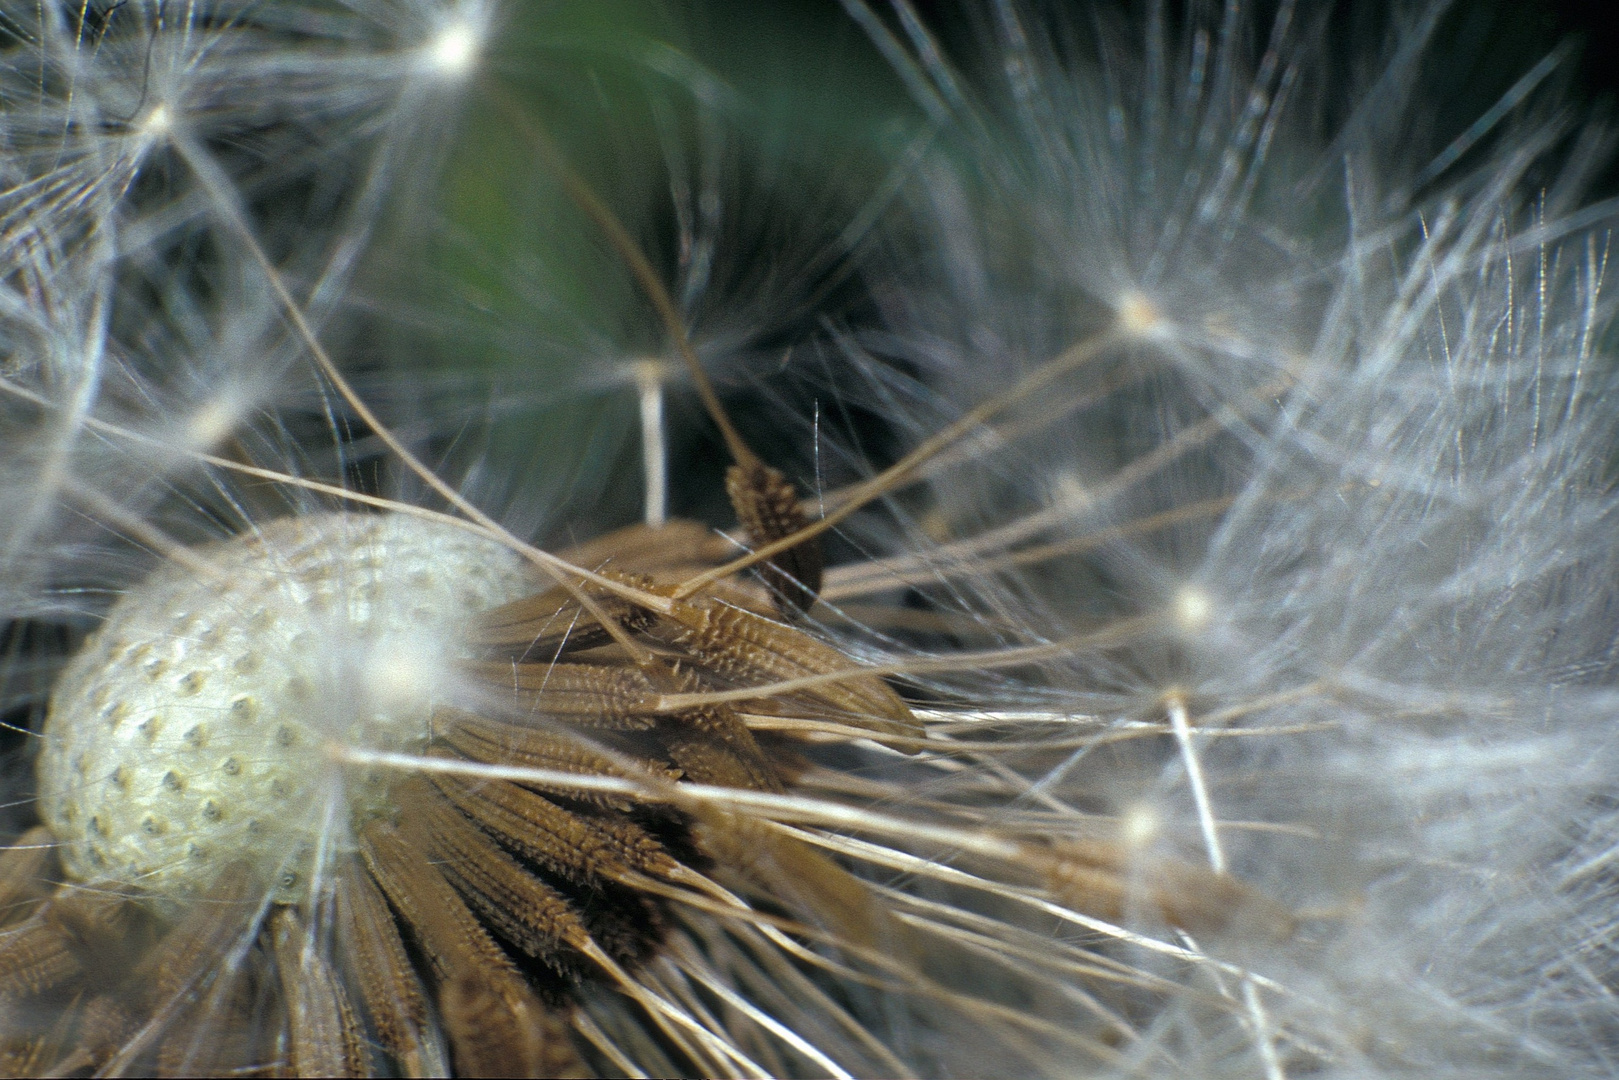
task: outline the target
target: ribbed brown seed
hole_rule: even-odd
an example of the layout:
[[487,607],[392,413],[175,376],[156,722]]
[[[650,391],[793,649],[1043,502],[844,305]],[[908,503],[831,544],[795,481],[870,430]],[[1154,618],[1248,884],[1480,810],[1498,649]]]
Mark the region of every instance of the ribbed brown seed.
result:
[[[692,782],[762,791],[781,792],[783,788],[779,776],[744,723],[729,705],[721,703],[688,710],[667,716],[661,726],[662,740],[671,759]],[[671,685],[672,692],[692,692],[703,689],[701,682],[691,673],[676,665]]]
[[719,564],[735,556],[736,550],[734,543],[705,524],[685,519],[671,519],[658,526],[650,526],[639,523],[621,528],[556,553],[561,558],[573,565],[597,571],[607,568],[632,567],[641,572],[651,573],[688,564]]
[[0,998],[22,999],[35,996],[81,973],[82,966],[76,951],[73,937],[54,920],[48,904],[21,924],[5,931],[0,938]]
[[357,982],[365,1010],[380,1044],[397,1063],[401,1072],[408,1076],[432,1076],[444,1073],[448,1065],[434,1035],[428,1011],[426,992],[414,970],[388,906],[370,876],[352,860],[345,860],[336,881],[337,939],[345,964]]
[[[794,693],[789,697],[833,707],[848,724],[875,732],[918,738],[922,727],[897,694],[878,677],[861,674],[845,654],[791,626],[707,595],[674,602],[668,615],[656,615],[640,607],[611,608],[612,613],[625,612],[620,621],[628,632],[644,634],[689,653],[701,665],[727,683],[744,686],[821,675],[837,675],[841,677]],[[674,586],[653,584],[647,576],[607,573],[629,585],[666,596],[673,592]],[[533,602],[555,614],[560,611],[553,590]],[[491,680],[504,681],[510,679],[510,667],[497,675],[490,666]],[[498,613],[491,613],[491,627],[515,625],[501,622]]]
[[[465,757],[477,762],[547,769],[578,775],[624,777],[652,775],[672,782],[679,778],[679,773],[651,760],[641,760],[639,774],[621,766],[615,760],[564,733],[453,710],[441,710],[434,718],[443,742]],[[560,787],[552,789],[536,784],[537,788],[552,790],[578,800],[626,811],[634,801],[624,796]]]
[[439,977],[441,1015],[452,1045],[456,1071],[465,1075],[538,1075],[544,1059],[564,1055],[564,1046],[546,1046],[545,1033],[558,1027],[545,1023],[546,1010],[527,987],[513,965],[448,882],[395,826],[379,819],[364,827],[361,852],[371,873],[401,918],[408,924]]
[[[702,594],[723,603],[748,610],[765,617],[775,617],[779,615],[772,593],[763,585],[746,578],[732,577],[713,582],[703,587]],[[688,579],[713,568],[708,565],[689,565],[681,567],[673,567],[653,577],[650,585],[651,589],[673,589]],[[737,554],[733,546],[732,555]]]
[[287,1019],[292,1073],[298,1077],[351,1077],[371,1075],[366,1051],[362,1043],[356,1011],[338,975],[321,950],[309,947],[308,934],[294,908],[282,905],[271,914],[269,931]]
[[759,615],[703,597],[675,602],[668,618],[660,622],[649,632],[690,653],[710,672],[727,683],[741,686],[846,672],[840,678],[791,693],[791,697],[812,700],[837,710],[841,721],[876,733],[918,737],[923,728],[900,697],[877,676],[862,674],[845,654],[797,629]]
[[665,877],[679,866],[657,841],[630,821],[618,822],[619,830],[610,830],[595,819],[584,818],[558,806],[541,795],[505,781],[471,781],[461,777],[434,775],[433,782],[457,808],[500,842],[563,877],[582,884],[593,884],[600,880],[622,881],[632,871]]
[[865,884],[826,855],[758,819],[708,808],[699,812],[699,837],[705,850],[727,866],[767,889],[772,896],[795,903],[804,916],[830,927],[848,941],[892,954],[909,948],[904,926],[894,921]]
[[[569,563],[633,583],[672,586],[734,558],[739,552],[734,539],[701,523],[674,518],[659,526],[632,525],[556,554]],[[743,576],[735,576],[715,582],[704,589],[704,593],[761,613],[775,610],[774,600],[767,589]],[[619,568],[633,568],[634,574],[620,574]]]
[[531,957],[562,967],[565,949],[583,944],[590,935],[565,898],[525,870],[458,811],[450,801],[424,782],[412,784],[411,803],[448,880],[500,935]]
[[[118,887],[103,883],[82,889],[62,888],[48,905],[49,918],[71,936],[86,958],[88,966],[100,968],[105,961],[115,957],[122,959],[125,948],[142,944],[142,936],[136,933],[137,914],[128,894]],[[98,970],[91,973],[99,979],[106,975]],[[89,964],[90,958],[99,958],[99,963]]]
[[[671,668],[565,664],[520,664],[478,663],[468,669],[487,680],[513,688],[519,710],[566,719],[584,726],[613,730],[643,730],[657,722],[660,692],[693,692],[704,688],[694,674],[676,662]],[[664,743],[671,757],[687,777],[697,782],[765,790],[779,790],[779,783],[748,729],[728,706],[717,705],[663,718]]]
[[[134,1017],[118,994],[102,994],[90,999],[83,1008],[79,1024],[78,1049],[91,1068],[98,1066],[112,1056],[134,1029]],[[59,1067],[52,1071],[65,1072],[70,1071]]]
[[[592,827],[611,839],[620,851],[643,851],[648,843],[659,844],[648,831],[624,815],[592,814],[587,819]],[[645,865],[646,872],[659,876],[667,876],[678,871],[681,865],[659,845],[657,858]]]
[[439,995],[440,1010],[447,1028],[454,1033],[456,1074],[473,1077],[529,1076],[563,1078],[581,1078],[593,1075],[585,1066],[571,1042],[568,1029],[560,1017],[545,1010],[520,1008],[514,1012],[487,983],[473,978],[458,978],[446,982]]
[[[43,1058],[47,1049],[45,1036],[30,1035],[9,1035],[0,1039],[0,1076],[37,1076],[43,1065]],[[24,1008],[15,1001],[0,996],[0,1030],[7,1032],[30,1031],[28,1024],[15,1022],[14,1014]]]
[[448,800],[436,793],[417,797],[420,803],[430,808],[423,817],[431,848],[440,859],[446,875],[467,901],[497,933],[529,956],[547,963],[568,978],[594,970],[577,954],[591,951],[592,945],[627,963],[644,958],[662,936],[662,921],[656,909],[644,898],[598,882],[579,897],[580,906],[514,860]]
[[35,826],[17,838],[12,845],[0,852],[0,927],[15,923],[30,914],[34,906],[45,898],[46,890],[42,885],[54,876],[49,871],[54,861],[55,839],[45,826]]
[[[203,1000],[179,1011],[177,1018],[168,1024],[158,1048],[152,1073],[160,1077],[224,1076],[239,1070],[245,1062],[277,1060],[284,1048],[270,1038],[273,1032],[278,1038],[285,1029],[285,1016],[279,998],[267,1006],[248,997],[251,985],[259,980],[246,978],[242,972],[230,972],[227,980],[215,984]],[[134,1072],[126,1069],[123,1076]]]
[[637,668],[573,663],[487,663],[469,663],[466,670],[510,694],[513,713],[564,718],[581,726],[610,730],[643,730],[653,725],[657,714],[658,695],[645,675]]
[[220,956],[211,957],[215,968],[197,996],[176,999],[161,1015],[162,1034],[157,1046],[155,1074],[167,1077],[226,1075],[248,1062],[276,1060],[284,1055],[285,1009],[279,995],[269,991],[274,982],[274,971],[266,950],[252,948],[241,955],[239,963],[220,965]]
[[254,877],[245,866],[235,865],[226,869],[214,886],[201,897],[186,919],[182,920],[145,955],[136,970],[137,984],[147,987],[147,997],[155,1006],[189,992],[201,980],[215,971],[220,956],[230,954],[236,941],[252,928],[249,921],[258,909]]
[[255,1048],[244,1042],[249,1032],[265,1029],[243,1010],[240,994],[253,972],[221,966],[219,958],[235,955],[234,946],[253,929],[252,918],[259,910],[254,879],[247,867],[237,864],[227,867],[193,907],[191,913],[144,954],[132,970],[131,985],[142,990],[142,1012],[137,1015],[131,1038],[98,1070],[105,1075],[124,1075],[135,1069],[156,1041],[158,1070],[167,1075],[218,1072],[255,1057]]
[[679,714],[671,718],[664,742],[671,759],[691,782],[751,790],[781,792],[782,785],[740,719],[728,710],[709,708]]
[[[55,1039],[48,1038],[40,1041],[40,1051],[37,1056],[41,1065],[32,1071],[4,1074],[55,1077],[80,1075],[94,1068],[95,1061],[90,1050],[82,1045],[71,1045]],[[42,1064],[46,1059],[46,1050],[55,1057],[54,1063],[46,1068]],[[64,1019],[71,1016],[78,1010],[64,1010]]]
[[38,1076],[48,1063],[62,1057],[62,1048],[54,1044],[48,1033],[39,1031],[41,1019],[41,1003],[13,998],[0,994],[0,1076]]
[[396,826],[381,820],[368,823],[362,832],[361,854],[374,880],[404,923],[409,926],[441,982],[465,970],[477,971],[506,990],[513,984],[521,986],[515,969],[438,870],[428,860],[418,846],[403,836]]
[[[528,656],[544,660],[609,643],[612,637],[570,591],[559,586],[539,594],[519,600],[484,613],[477,621],[470,637],[471,643],[506,652],[515,657]],[[640,630],[652,620],[649,612],[595,586],[581,585],[600,611],[632,633]],[[639,584],[646,580],[636,576],[625,576],[626,583]]]
[[[726,489],[738,519],[755,548],[792,536],[808,524],[796,489],[781,472],[756,460],[731,466],[726,473]],[[819,597],[824,567],[820,537],[812,537],[773,556],[758,568],[780,610],[786,617],[796,617],[811,608]]]
[[117,954],[129,932],[130,907],[126,896],[110,888],[77,889],[62,887],[25,920],[0,932],[0,996],[16,998],[32,997],[85,972],[93,959],[100,969],[109,954]]
[[1112,920],[1144,915],[1193,933],[1219,932],[1240,926],[1245,933],[1279,940],[1291,934],[1296,920],[1287,908],[1230,875],[1198,865],[1156,857],[1136,857],[1117,844],[1075,840],[1050,849],[1031,849],[1028,864],[1043,869],[1046,886],[1064,902],[1081,911]]

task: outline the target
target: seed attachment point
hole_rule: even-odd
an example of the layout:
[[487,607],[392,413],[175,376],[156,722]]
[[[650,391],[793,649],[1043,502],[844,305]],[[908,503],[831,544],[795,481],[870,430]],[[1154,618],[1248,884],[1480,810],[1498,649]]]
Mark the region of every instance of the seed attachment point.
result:
[[442,27],[423,49],[424,66],[436,74],[449,78],[459,78],[469,71],[477,58],[481,41],[477,30],[469,21],[457,21]]
[[1187,586],[1178,591],[1173,603],[1173,615],[1176,625],[1186,633],[1197,633],[1206,629],[1213,615],[1213,601],[1207,592],[1195,586]]
[[1119,329],[1126,335],[1133,337],[1150,337],[1162,332],[1164,320],[1157,306],[1144,294],[1130,290],[1121,297],[1116,309]]

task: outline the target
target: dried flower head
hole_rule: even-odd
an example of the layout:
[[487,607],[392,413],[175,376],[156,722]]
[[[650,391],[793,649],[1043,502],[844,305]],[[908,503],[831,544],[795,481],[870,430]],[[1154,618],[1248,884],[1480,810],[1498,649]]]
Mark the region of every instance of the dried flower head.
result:
[[[1604,1076],[1619,1027],[1612,1001],[1614,561],[1612,306],[1605,289],[1610,208],[1580,202],[1603,136],[1556,108],[1549,59],[1435,146],[1418,125],[1441,7],[1399,13],[1368,84],[1324,70],[1325,15],[1283,0],[1263,21],[1193,5],[1087,26],[1002,3],[977,12],[978,51],[952,50],[909,5],[842,7],[907,93],[850,155],[882,163],[868,173],[748,135],[756,103],[657,20],[614,22],[612,51],[565,33],[617,127],[560,129],[556,87],[508,62],[533,12],[467,3],[284,3],[41,5],[1,22],[0,297],[0,564],[8,612],[9,845],[0,850],[0,1071],[23,1074],[558,1075]],[[640,523],[613,518],[530,471],[533,442],[617,439],[614,408],[639,417]],[[367,352],[405,322],[463,328],[430,302],[388,311],[400,252],[486,321],[450,375]],[[522,160],[523,217],[480,158],[442,147],[460,129]],[[655,163],[611,149],[645,122]],[[518,251],[514,220],[548,243]]]

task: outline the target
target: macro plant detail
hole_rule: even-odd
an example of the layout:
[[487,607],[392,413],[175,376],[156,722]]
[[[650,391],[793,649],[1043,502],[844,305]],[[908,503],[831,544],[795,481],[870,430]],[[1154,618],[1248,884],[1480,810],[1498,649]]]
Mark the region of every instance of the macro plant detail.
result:
[[1455,120],[1448,44],[1496,33],[1484,8],[1396,7],[1367,27],[1323,4],[967,5],[949,12],[845,2],[813,16],[830,45],[806,53],[783,22],[648,5],[285,2],[188,5],[148,2],[0,10],[0,595],[5,596],[6,846],[0,849],[0,1070],[8,1074],[1423,1077],[1609,1076],[1619,1035],[1613,999],[1614,420],[1608,204],[1586,195],[1610,139],[1562,98],[1563,50],[1488,83],[1483,104]]

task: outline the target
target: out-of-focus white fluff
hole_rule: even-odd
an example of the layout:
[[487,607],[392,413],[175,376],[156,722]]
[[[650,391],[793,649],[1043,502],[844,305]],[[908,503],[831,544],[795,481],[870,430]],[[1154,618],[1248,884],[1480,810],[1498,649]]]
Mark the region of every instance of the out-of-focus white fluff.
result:
[[[955,529],[1011,538],[1007,518],[1044,522],[1017,543],[1097,539],[1088,555],[1047,556],[976,586],[943,560],[935,593],[980,611],[1015,612],[1052,641],[1105,620],[1193,612],[1172,640],[1080,652],[1021,690],[1126,724],[1186,708],[1193,734],[1178,750],[1066,760],[1030,790],[1120,814],[1147,808],[1181,850],[1219,861],[1301,913],[1299,930],[1284,942],[1231,939],[1207,947],[1250,968],[1257,984],[1166,966],[1202,993],[1236,999],[1256,988],[1251,1009],[1213,1010],[1191,993],[1142,1025],[1145,1043],[1172,1050],[1184,1076],[1598,1076],[1619,1066],[1615,952],[1616,601],[1615,388],[1609,206],[1582,210],[1580,186],[1604,139],[1536,95],[1546,68],[1512,88],[1504,114],[1449,143],[1420,139],[1442,5],[1399,16],[1368,82],[1344,87],[1324,74],[1326,51],[1344,49],[1315,6],[1283,3],[1271,23],[1254,25],[1241,10],[1151,6],[1139,24],[1049,17],[1003,2],[982,15],[983,49],[962,74],[913,21],[886,37],[945,132],[911,192],[921,239],[901,249],[907,286],[888,289],[890,329],[872,348],[901,355],[946,393],[930,407],[948,414],[1004,389],[1013,378],[1128,317],[1138,333],[1063,381],[1073,412],[1047,394],[1002,425],[1010,446],[985,456],[977,485],[953,476],[936,493]],[[1198,765],[1219,843],[1207,844],[1188,772]],[[1208,502],[1207,512],[1131,534],[1130,524]]]
[[8,615],[98,607],[49,590],[124,583],[132,576],[129,547],[86,519],[159,517],[184,542],[219,532],[206,517],[239,523],[252,517],[216,479],[198,481],[196,454],[224,449],[297,472],[331,472],[330,446],[311,446],[289,427],[285,413],[331,414],[251,250],[233,227],[233,214],[249,220],[271,261],[290,278],[317,327],[346,301],[358,259],[387,213],[390,193],[416,180],[403,159],[430,159],[455,102],[458,49],[443,52],[446,32],[475,40],[488,15],[474,4],[137,3],[13,5],[0,21],[0,364],[13,390],[0,405],[7,426],[0,498],[0,585]]

